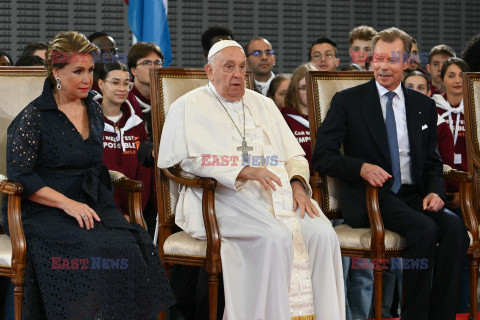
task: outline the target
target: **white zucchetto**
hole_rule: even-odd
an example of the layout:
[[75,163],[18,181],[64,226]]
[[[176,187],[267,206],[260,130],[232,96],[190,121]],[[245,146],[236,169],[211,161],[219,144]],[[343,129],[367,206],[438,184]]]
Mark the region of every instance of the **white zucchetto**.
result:
[[243,48],[240,44],[233,40],[220,40],[213,45],[209,51],[208,56],[208,60],[214,55],[220,51],[228,47],[237,47],[241,49],[243,52]]

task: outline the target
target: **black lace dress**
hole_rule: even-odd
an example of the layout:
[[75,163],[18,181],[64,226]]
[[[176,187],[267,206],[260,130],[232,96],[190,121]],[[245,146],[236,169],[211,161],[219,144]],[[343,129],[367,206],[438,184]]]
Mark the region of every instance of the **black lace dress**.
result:
[[[8,128],[7,157],[7,175],[9,180],[23,184],[22,217],[27,243],[27,259],[23,313],[23,319],[70,319],[113,319],[118,320],[149,319],[175,302],[155,247],[146,231],[139,226],[128,223],[115,205],[108,172],[102,161],[103,116],[101,107],[94,101],[91,92],[85,100],[91,127],[89,139],[84,140],[65,114],[58,109],[53,96],[50,82],[46,80],[42,95],[29,104],[14,120]],[[95,222],[93,229],[80,228],[77,221],[62,210],[38,204],[26,199],[45,185],[74,200],[88,204],[100,216],[101,222]],[[3,222],[6,231],[6,215],[4,209]]]

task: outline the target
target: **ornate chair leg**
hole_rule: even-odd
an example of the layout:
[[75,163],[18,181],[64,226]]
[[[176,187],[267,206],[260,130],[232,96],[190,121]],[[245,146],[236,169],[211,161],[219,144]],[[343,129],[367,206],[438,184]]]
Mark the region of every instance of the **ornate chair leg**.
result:
[[382,267],[380,264],[379,266],[375,266],[374,273],[374,288],[375,310],[375,319],[378,320],[382,320],[382,290],[383,272]]
[[469,267],[470,289],[470,310],[468,318],[470,320],[477,320],[477,289],[478,279],[479,269],[478,271],[479,265],[479,260],[478,258],[474,258],[473,255],[469,257]]
[[23,295],[24,290],[23,288],[23,284],[19,284],[15,283],[14,292],[14,308],[15,320],[21,320],[22,316]]
[[219,281],[218,278],[218,274],[210,274],[209,277],[208,281],[209,285],[209,320],[217,320],[217,316],[218,290]]

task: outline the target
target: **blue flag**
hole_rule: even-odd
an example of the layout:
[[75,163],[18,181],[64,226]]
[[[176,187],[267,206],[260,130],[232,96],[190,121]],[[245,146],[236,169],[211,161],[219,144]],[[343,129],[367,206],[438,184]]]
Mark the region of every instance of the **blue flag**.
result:
[[167,15],[167,0],[129,0],[129,8],[128,17],[130,28],[138,41],[153,42],[159,45],[164,56],[163,67],[166,67],[170,65],[172,61],[170,38]]

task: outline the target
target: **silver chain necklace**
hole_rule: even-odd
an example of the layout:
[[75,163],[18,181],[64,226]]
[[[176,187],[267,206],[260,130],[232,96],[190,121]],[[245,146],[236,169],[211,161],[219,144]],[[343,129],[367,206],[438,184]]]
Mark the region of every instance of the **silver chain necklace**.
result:
[[218,98],[210,87],[209,88],[210,90],[215,97],[221,105],[227,114],[242,138],[242,145],[238,147],[237,146],[237,151],[241,151],[242,153],[243,163],[247,164],[249,163],[248,158],[248,151],[252,151],[253,147],[248,146],[246,140],[246,132],[245,111],[243,99],[242,97],[243,120],[243,135],[230,114],[219,98]]

